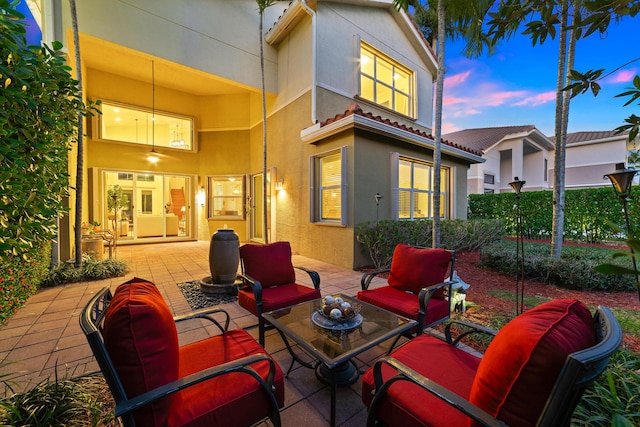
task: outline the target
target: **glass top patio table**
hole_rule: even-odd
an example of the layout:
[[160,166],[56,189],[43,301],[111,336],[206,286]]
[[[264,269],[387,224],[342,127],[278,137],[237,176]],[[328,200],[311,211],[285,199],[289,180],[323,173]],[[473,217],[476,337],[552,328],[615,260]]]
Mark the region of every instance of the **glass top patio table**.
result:
[[341,297],[355,308],[359,309],[359,313],[362,317],[362,324],[349,329],[324,328],[318,325],[312,320],[312,316],[322,308],[322,298],[302,303],[286,308],[264,313],[263,317],[282,333],[324,363],[329,369],[349,361],[355,356],[375,346],[384,341],[399,335],[415,326],[417,322],[411,319],[399,316],[388,311],[344,295],[334,295],[334,297]]

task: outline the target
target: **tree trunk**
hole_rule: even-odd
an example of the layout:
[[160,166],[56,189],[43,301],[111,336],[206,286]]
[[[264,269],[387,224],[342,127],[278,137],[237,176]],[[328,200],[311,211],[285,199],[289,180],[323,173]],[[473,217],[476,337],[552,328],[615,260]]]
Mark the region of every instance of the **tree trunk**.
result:
[[556,98],[555,131],[554,174],[553,207],[552,239],[551,244],[551,257],[560,259],[562,248],[564,225],[565,185],[566,128],[564,124],[565,117],[568,121],[568,102],[565,97],[566,93],[561,90],[565,87],[567,68],[566,60],[567,53],[568,0],[563,0],[561,4],[562,10],[561,25],[559,43],[559,51],[557,77]]
[[265,74],[263,40],[263,23],[264,9],[260,8],[260,15],[259,30],[261,73],[262,95],[263,127],[263,197],[263,225],[264,243],[269,244],[268,227],[268,218],[267,187],[268,183],[267,178],[267,123],[266,100]]
[[[84,155],[83,144],[83,114],[79,111],[78,116],[77,156],[76,179],[76,183],[75,187],[76,191],[75,216],[74,234],[75,244],[75,267],[81,267],[82,263],[82,212],[83,190],[83,172],[84,164],[83,159]],[[83,89],[78,25],[77,20],[76,4],[75,0],[69,0],[73,31],[74,49],[76,73],[76,77],[78,81],[78,96],[83,101]]]
[[434,121],[434,169],[433,192],[433,213],[432,218],[433,222],[432,233],[432,247],[436,248],[440,247],[440,213],[441,205],[440,201],[441,195],[441,136],[442,114],[443,92],[444,76],[446,71],[444,63],[445,55],[445,23],[444,0],[439,0],[437,8],[438,18],[437,54],[438,68],[436,84],[435,116]]

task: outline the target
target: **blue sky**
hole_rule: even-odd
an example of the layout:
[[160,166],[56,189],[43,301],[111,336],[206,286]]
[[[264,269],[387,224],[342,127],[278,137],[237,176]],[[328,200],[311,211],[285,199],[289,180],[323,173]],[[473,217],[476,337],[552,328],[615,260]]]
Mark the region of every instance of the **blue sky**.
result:
[[[554,134],[555,94],[557,70],[558,40],[547,40],[544,45],[533,46],[528,37],[519,35],[509,41],[502,42],[491,57],[486,55],[476,59],[467,59],[461,53],[464,43],[447,41],[445,48],[445,63],[446,69],[443,104],[443,134],[463,129],[487,127],[532,124],[549,137]],[[636,106],[622,107],[626,99],[613,97],[629,87],[634,76],[640,73],[640,61],[628,66],[601,82],[602,90],[595,99],[590,92],[571,99],[568,132],[611,130],[623,124],[624,119],[633,113],[640,114]],[[617,24],[611,23],[607,37],[601,38],[597,33],[578,41],[576,52],[575,69],[579,71],[603,68],[610,71],[640,55],[638,44],[640,37],[637,27],[639,20],[626,19]]]

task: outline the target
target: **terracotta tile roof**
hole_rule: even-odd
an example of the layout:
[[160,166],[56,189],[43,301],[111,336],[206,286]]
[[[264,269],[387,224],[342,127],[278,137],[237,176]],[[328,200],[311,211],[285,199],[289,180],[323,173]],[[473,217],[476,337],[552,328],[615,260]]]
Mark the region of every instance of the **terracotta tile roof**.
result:
[[490,147],[501,140],[508,135],[531,131],[535,129],[535,125],[523,125],[519,126],[510,126],[485,128],[467,129],[450,133],[442,136],[448,139],[454,140],[458,143],[478,151],[483,151]]
[[[617,137],[624,138],[622,137],[628,138],[628,132],[623,132],[622,134],[616,135],[614,131],[585,131],[581,132],[568,133],[566,142],[568,145],[573,144],[584,142]],[[550,136],[550,139],[555,142],[555,136]]]
[[[320,127],[323,127],[342,119],[351,115],[358,115],[397,128],[428,139],[435,140],[432,135],[420,130],[391,120],[369,112],[364,112],[360,106],[360,105],[354,102],[347,109],[344,113],[339,114],[320,123]],[[482,152],[474,149],[467,146],[458,144],[445,139],[441,137],[441,143],[478,156],[482,156]]]

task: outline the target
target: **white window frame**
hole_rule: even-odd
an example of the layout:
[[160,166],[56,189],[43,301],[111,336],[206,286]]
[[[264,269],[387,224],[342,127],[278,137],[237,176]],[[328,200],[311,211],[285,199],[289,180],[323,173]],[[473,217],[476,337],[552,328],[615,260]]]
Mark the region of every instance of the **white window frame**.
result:
[[[315,224],[330,225],[347,226],[347,191],[348,187],[347,182],[347,156],[348,148],[344,146],[337,149],[317,154],[310,157],[309,162],[309,180],[310,222]],[[339,219],[322,219],[322,179],[321,160],[326,157],[331,156],[339,153],[340,157],[341,170],[340,174],[341,180],[340,184],[341,194],[341,206]]]
[[[391,155],[391,211],[395,219],[402,220],[417,220],[432,219],[433,201],[433,170],[434,166],[431,162],[407,156],[403,156],[394,151]],[[431,168],[430,179],[430,188],[427,190],[416,190],[413,185],[413,166],[412,169],[412,188],[400,188],[399,183],[400,161],[406,161],[415,164],[425,165]],[[442,165],[441,170],[446,172],[446,186],[449,190],[440,192],[442,200],[441,205],[441,210],[445,213],[440,219],[447,219],[451,213],[451,200],[453,168]],[[415,193],[427,193],[429,196],[429,214],[425,217],[414,217],[415,211],[413,205]],[[410,214],[409,218],[400,218],[400,191],[410,191]]]
[[[245,220],[245,204],[247,199],[245,175],[236,174],[234,175],[211,175],[207,176],[207,218],[216,219],[232,219]],[[229,181],[236,182],[240,188],[241,195],[215,194],[216,182],[219,181],[223,183]],[[232,209],[236,214],[229,214],[221,210],[215,210],[218,205],[217,201],[223,202],[226,200],[233,200],[236,204],[236,209]]]
[[[93,139],[108,142],[138,145],[152,146],[159,148],[189,152],[197,152],[195,121],[194,117],[165,112],[139,106],[111,101],[103,100],[101,104],[101,114],[96,114],[92,123],[93,130],[92,135]],[[123,131],[119,138],[116,130],[112,136],[105,132],[105,128],[111,126],[110,129],[117,129],[122,118],[123,129],[131,128]],[[130,123],[126,123],[128,119]]]
[[[384,61],[390,65],[395,69],[397,68],[408,75],[409,90],[406,92],[400,89],[396,88],[394,84],[390,85],[386,82],[378,80],[377,75],[376,66],[374,63],[374,75],[370,75],[364,72],[361,65],[358,71],[358,97],[362,99],[376,104],[381,107],[410,118],[415,119],[415,102],[416,86],[415,82],[416,74],[413,70],[396,60],[380,51],[371,45],[363,41],[360,41],[358,53],[358,64],[361,64],[362,58],[362,51],[365,50],[375,57],[375,64],[379,59]],[[375,88],[377,83],[381,84],[390,89],[392,93],[393,104],[390,108],[378,102]],[[374,99],[368,98],[362,95],[362,80],[363,76],[372,80],[374,89]],[[396,93],[402,94],[408,98],[408,111],[405,113],[398,110],[395,105]]]

